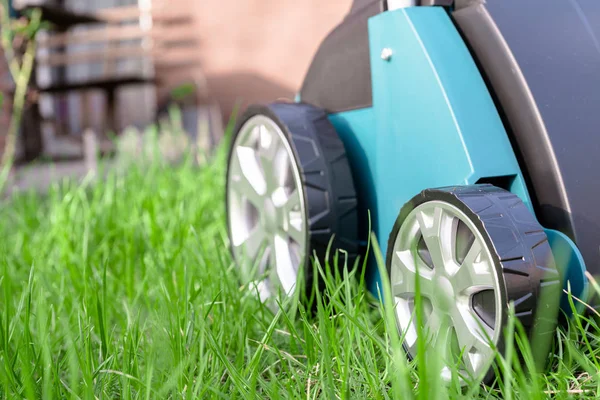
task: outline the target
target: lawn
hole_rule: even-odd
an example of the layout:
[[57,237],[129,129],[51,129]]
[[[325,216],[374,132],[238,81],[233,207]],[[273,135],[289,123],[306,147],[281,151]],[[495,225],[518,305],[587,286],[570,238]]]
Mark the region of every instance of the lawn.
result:
[[[293,298],[283,303],[277,313],[260,303],[229,255],[223,195],[225,153],[222,148],[212,160],[199,166],[190,161],[175,166],[157,162],[135,164],[124,173],[109,172],[105,180],[54,184],[48,194],[18,194],[0,204],[0,399],[105,399],[288,398],[373,399],[502,398],[511,399],[562,398],[598,398],[600,391],[599,329],[596,322],[578,317],[556,331],[553,355],[545,372],[529,374],[516,360],[517,349],[509,346],[507,359],[499,359],[499,378],[492,388],[469,382],[466,389],[461,389],[457,378],[448,387],[439,382],[436,359],[406,362],[389,312],[366,291],[358,269],[353,269],[344,281],[330,279],[328,289],[312,314]],[[525,342],[523,346],[526,361],[531,360]]]

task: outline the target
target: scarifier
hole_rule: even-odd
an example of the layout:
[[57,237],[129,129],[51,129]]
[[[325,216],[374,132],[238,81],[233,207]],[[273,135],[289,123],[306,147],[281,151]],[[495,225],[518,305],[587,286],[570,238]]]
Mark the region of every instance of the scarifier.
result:
[[[371,256],[366,273],[370,290],[379,297],[384,282],[389,282],[397,323],[408,357],[416,357],[418,332],[440,348],[448,363],[440,373],[450,381],[451,362],[460,362],[460,372],[491,381],[495,347],[503,352],[503,332],[508,320],[509,304],[533,341],[557,319],[559,303],[566,316],[572,311],[566,291],[580,299],[588,299],[587,271],[593,275],[600,273],[600,111],[600,2],[596,0],[545,1],[532,0],[356,0],[347,16],[321,43],[295,101],[250,106],[241,117],[232,138],[227,177],[227,219],[234,258],[254,260],[261,298],[313,288],[312,255],[324,260],[329,246],[351,265],[364,253],[371,227],[385,256],[388,278],[383,280]],[[417,280],[423,304],[423,331],[417,329],[414,317]],[[300,269],[304,276],[302,288],[296,286]]]

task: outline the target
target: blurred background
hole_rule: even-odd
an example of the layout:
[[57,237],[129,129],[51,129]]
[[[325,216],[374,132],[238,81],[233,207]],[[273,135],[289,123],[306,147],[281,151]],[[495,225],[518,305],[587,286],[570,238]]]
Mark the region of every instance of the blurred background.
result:
[[[36,36],[35,63],[17,146],[17,166],[35,161],[72,162],[86,158],[85,134],[92,135],[102,154],[114,151],[114,137],[129,129],[143,130],[161,119],[175,105],[180,111],[185,133],[201,148],[210,150],[218,143],[236,105],[243,107],[249,103],[294,98],[319,43],[349,10],[352,0],[237,0],[233,1],[213,0],[8,0],[12,17],[26,19],[34,8],[42,11],[41,17],[44,27]],[[4,143],[11,113],[11,96],[15,93],[4,55],[0,59],[0,87],[5,98],[0,116],[0,151]]]

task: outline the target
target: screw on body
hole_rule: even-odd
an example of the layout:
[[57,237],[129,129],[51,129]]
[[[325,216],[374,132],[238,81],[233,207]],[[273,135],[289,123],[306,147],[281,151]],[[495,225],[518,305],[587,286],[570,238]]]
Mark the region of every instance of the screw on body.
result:
[[381,57],[383,59],[381,60],[388,61],[392,58],[393,52],[391,48],[384,48],[381,53]]

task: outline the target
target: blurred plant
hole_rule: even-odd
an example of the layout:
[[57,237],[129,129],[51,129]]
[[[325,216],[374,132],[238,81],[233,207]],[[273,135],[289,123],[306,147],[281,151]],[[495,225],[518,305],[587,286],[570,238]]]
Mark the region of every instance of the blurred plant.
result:
[[171,90],[171,97],[177,101],[185,100],[188,97],[196,93],[196,86],[192,83],[186,83],[178,86]]
[[0,0],[0,25],[1,43],[8,66],[9,71],[16,88],[12,101],[12,111],[4,149],[1,160],[0,185],[0,193],[4,190],[10,172],[14,163],[16,150],[17,136],[20,128],[27,95],[27,91],[33,70],[36,47],[35,35],[42,28],[41,13],[40,9],[35,9],[25,18],[16,19],[10,17],[8,0]]

